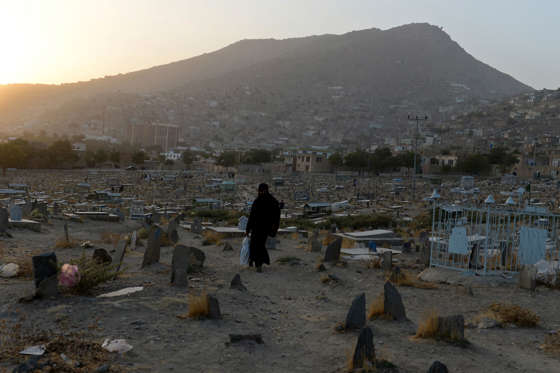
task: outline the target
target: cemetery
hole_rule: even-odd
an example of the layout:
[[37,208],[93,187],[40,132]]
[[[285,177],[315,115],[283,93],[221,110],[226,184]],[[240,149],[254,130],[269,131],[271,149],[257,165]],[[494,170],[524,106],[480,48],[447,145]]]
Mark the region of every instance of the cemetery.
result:
[[[429,178],[418,178],[414,197],[408,180],[397,175],[273,174],[152,171],[11,170],[0,181],[0,372],[235,372],[239,371],[306,372],[549,372],[560,371],[560,315],[558,311],[560,288],[558,191],[555,184],[535,183],[528,187],[509,177],[506,182],[468,177],[444,177],[436,183]],[[266,182],[282,206],[279,233],[266,241],[272,263],[259,273],[239,261],[251,205],[260,182]]]

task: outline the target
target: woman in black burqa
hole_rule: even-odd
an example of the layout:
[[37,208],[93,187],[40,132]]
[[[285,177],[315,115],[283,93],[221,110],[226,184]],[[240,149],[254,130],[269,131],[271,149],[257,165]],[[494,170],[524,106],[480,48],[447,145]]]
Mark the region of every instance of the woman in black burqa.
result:
[[268,185],[263,183],[258,186],[258,196],[252,204],[251,210],[246,229],[246,234],[250,236],[250,266],[256,265],[257,272],[262,272],[262,263],[270,264],[270,259],[265,245],[268,236],[274,237],[279,227],[280,219],[280,207],[278,202],[269,192]]

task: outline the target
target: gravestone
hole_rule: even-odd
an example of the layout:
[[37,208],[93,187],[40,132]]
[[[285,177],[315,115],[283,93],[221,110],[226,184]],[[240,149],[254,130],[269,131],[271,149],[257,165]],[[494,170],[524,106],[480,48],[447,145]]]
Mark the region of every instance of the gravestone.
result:
[[389,281],[395,284],[398,284],[400,279],[402,275],[401,271],[399,266],[394,266],[392,270],[389,279]]
[[160,228],[156,226],[150,227],[148,238],[147,247],[143,257],[142,268],[159,262],[160,256],[160,241],[162,232]]
[[322,244],[318,238],[319,234],[319,230],[314,230],[312,234],[308,239],[308,250],[312,252],[320,252],[322,248]]
[[384,284],[384,313],[391,316],[394,320],[401,321],[406,320],[406,315],[404,305],[401,297],[397,289],[388,281]]
[[242,231],[246,231],[247,224],[248,222],[248,218],[244,215],[240,217],[238,221],[238,229]]
[[341,238],[337,238],[336,240],[330,243],[327,247],[325,251],[325,255],[324,260],[326,262],[335,262],[339,260],[341,247],[342,243],[342,239]]
[[455,315],[451,316],[443,317],[438,317],[438,321],[437,336],[444,339],[459,340],[464,340],[464,317],[461,315]]
[[311,252],[321,252],[322,248],[322,244],[320,240],[316,239],[311,242]]
[[431,257],[431,250],[430,246],[423,245],[421,251],[422,249],[422,256],[421,254],[422,262],[425,267],[430,267]]
[[438,361],[434,361],[434,362],[430,367],[427,373],[448,373],[448,370],[446,366],[442,363]]
[[56,296],[58,292],[57,265],[57,260],[55,252],[37,255],[32,257],[33,269],[36,291],[36,297],[49,297]]
[[117,273],[119,271],[126,252],[126,248],[128,244],[126,240],[120,240],[118,241],[114,256],[112,258],[112,263],[116,263],[117,265],[116,269]]
[[191,226],[191,232],[197,234],[202,234],[203,230],[201,221],[199,218],[195,218],[192,223]]
[[70,242],[69,237],[68,229],[68,225],[65,221],[64,226],[65,240],[68,244]]
[[7,210],[4,208],[0,208],[0,234],[1,234],[7,231],[9,223],[9,218]]
[[222,318],[218,300],[217,299],[216,297],[209,295],[207,295],[208,303],[208,318],[211,319],[220,319]]
[[188,277],[189,259],[190,251],[188,247],[181,245],[177,245],[174,250],[172,260],[171,283],[177,286],[188,286]]
[[184,253],[185,261],[186,259],[187,272],[192,273],[190,272],[195,272],[200,271],[203,267],[205,259],[205,255],[204,252],[194,247],[189,247],[182,245],[177,245],[175,248],[176,251],[180,247],[180,253]]
[[22,210],[20,206],[15,204],[10,207],[10,219],[13,221],[21,221],[22,219]]
[[116,208],[112,210],[111,213],[118,216],[119,217],[119,221],[123,221],[125,220],[125,216],[123,212],[118,208]]
[[137,237],[137,232],[136,230],[132,232],[130,242],[130,248],[131,250],[135,250],[136,249]]
[[392,268],[392,252],[390,251],[385,251],[384,253],[383,251],[382,262],[382,268],[384,272],[391,272]]
[[345,329],[359,329],[363,327],[366,323],[366,306],[365,293],[362,293],[355,298],[352,302],[351,306],[347,314],[345,322]]
[[370,327],[365,327],[361,329],[355,349],[353,357],[353,363],[352,368],[355,369],[365,368],[368,366],[364,366],[366,361],[373,366],[375,365],[375,350],[373,337],[373,333]]
[[112,262],[112,258],[106,250],[102,248],[96,248],[93,253],[92,258],[96,263],[101,264],[111,264]]
[[53,297],[58,295],[58,279],[56,274],[41,281],[36,289],[36,297],[40,298],[44,298]]
[[524,266],[519,274],[519,287],[534,292],[536,288],[536,277],[537,271],[534,266]]
[[179,238],[177,228],[178,223],[177,222],[177,218],[173,218],[169,223],[167,228],[167,232],[168,238],[173,244],[176,244],[179,240]]
[[231,281],[230,285],[230,289],[233,289],[243,291],[247,291],[246,287],[242,284],[241,278],[239,274],[236,274]]
[[33,270],[35,285],[36,289],[41,282],[53,276],[57,276],[57,258],[55,252],[46,253],[35,256],[32,257]]

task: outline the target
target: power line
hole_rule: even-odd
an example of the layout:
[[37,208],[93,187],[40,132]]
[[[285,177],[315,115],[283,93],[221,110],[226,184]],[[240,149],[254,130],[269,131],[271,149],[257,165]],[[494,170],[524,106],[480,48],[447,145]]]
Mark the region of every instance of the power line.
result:
[[414,168],[412,178],[412,197],[413,201],[415,201],[416,191],[416,182],[417,162],[417,150],[419,131],[419,125],[420,121],[424,121],[428,120],[428,116],[421,117],[417,115],[413,117],[409,115],[408,116],[408,120],[410,121],[415,120],[416,122],[416,128],[414,148]]

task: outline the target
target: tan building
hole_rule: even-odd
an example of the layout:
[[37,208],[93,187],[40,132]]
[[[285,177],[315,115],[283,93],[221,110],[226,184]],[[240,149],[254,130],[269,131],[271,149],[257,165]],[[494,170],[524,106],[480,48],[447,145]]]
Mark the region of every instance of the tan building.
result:
[[129,138],[131,143],[135,145],[148,146],[159,145],[162,152],[166,152],[177,147],[177,143],[180,135],[180,129],[178,125],[162,123],[153,123],[149,124],[130,125]]
[[285,163],[288,169],[294,172],[310,172],[319,173],[332,171],[328,159],[328,155],[326,152],[308,151],[298,151],[288,154],[285,158]]

